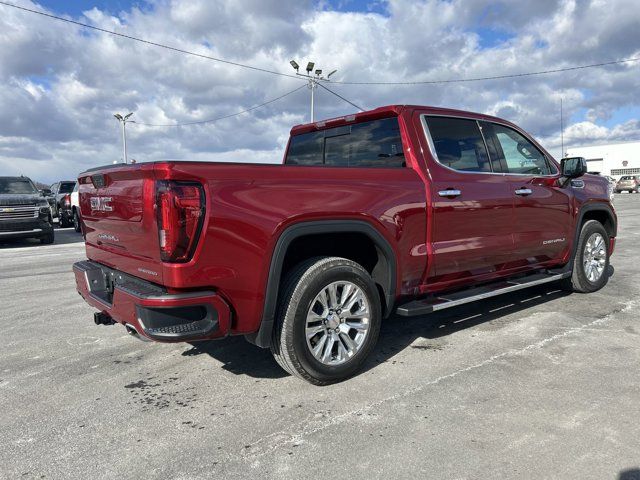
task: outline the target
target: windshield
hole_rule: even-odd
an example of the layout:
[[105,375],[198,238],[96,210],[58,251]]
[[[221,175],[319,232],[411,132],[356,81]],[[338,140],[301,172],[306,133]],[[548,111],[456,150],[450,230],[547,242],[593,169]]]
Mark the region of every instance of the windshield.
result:
[[75,185],[75,183],[73,182],[65,182],[60,184],[59,192],[57,193],[64,193],[62,194],[70,193],[72,192]]
[[34,194],[38,193],[38,192],[33,185],[29,179],[23,178],[0,178],[0,194]]

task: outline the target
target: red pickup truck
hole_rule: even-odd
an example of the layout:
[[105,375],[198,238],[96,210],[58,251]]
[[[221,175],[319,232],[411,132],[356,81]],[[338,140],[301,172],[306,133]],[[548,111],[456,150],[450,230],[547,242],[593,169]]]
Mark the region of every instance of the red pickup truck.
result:
[[257,346],[271,348],[276,360],[287,371],[317,385],[331,383],[354,375],[375,346],[382,320],[395,313],[401,316],[420,315],[551,281],[577,292],[593,292],[607,283],[618,223],[604,178],[586,174],[586,162],[581,158],[562,159],[561,165],[523,130],[505,120],[480,114],[431,107],[395,105],[293,128],[282,164],[162,162],[95,168],[79,175],[80,206],[88,260],[74,264],[77,290],[96,309],[96,324],[122,323],[133,336],[162,342],[195,341],[242,335]]

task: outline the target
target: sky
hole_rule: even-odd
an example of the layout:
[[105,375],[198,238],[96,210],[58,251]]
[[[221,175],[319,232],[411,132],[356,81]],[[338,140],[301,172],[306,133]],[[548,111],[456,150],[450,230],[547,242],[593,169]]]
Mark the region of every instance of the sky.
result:
[[[5,0],[22,6],[200,54],[288,74],[294,73],[288,61],[295,59],[301,66],[312,60],[326,72],[337,69],[331,80],[392,82],[460,79],[531,72],[640,57],[640,10],[636,0],[540,0],[533,2],[494,0],[160,0],[43,1]],[[24,174],[44,183],[75,178],[81,170],[122,160],[121,132],[112,114],[133,112],[132,119],[142,123],[169,124],[196,122],[232,114],[265,102],[305,85],[300,79],[250,70],[131,41],[0,5],[0,175]],[[561,157],[560,99],[563,103],[565,148],[640,140],[640,61],[611,66],[544,75],[477,82],[417,85],[328,85],[331,89],[365,109],[390,104],[417,104],[464,109],[499,116],[522,126],[557,158]],[[246,114],[211,123],[177,127],[154,127],[127,123],[128,155],[139,162],[165,160],[280,162],[291,126],[309,121],[309,90],[305,88]],[[354,113],[356,108],[320,88],[316,93],[316,120]]]

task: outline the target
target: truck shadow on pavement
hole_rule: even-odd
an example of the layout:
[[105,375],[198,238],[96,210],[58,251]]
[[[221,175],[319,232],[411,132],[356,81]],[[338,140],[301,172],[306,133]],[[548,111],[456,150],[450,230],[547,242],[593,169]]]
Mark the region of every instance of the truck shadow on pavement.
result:
[[[419,317],[405,317],[393,316],[382,323],[379,342],[360,373],[366,372],[385,362],[392,362],[395,355],[409,347],[420,350],[442,350],[447,344],[439,339],[456,332],[483,324],[489,325],[497,330],[511,323],[516,323],[518,319],[507,319],[508,316],[571,294],[560,290],[556,286],[544,285],[468,304]],[[241,337],[231,337],[221,341],[197,342],[191,344],[192,348],[182,353],[183,356],[208,355],[223,363],[223,369],[238,375],[245,375],[255,378],[281,378],[289,375],[276,364],[268,349],[263,349],[250,344]]]
[[396,354],[408,348],[429,351],[436,351],[446,348],[446,342],[442,338],[463,330],[481,325],[496,331],[520,320],[509,316],[572,294],[551,285],[543,285],[463,305],[422,316],[410,317],[393,316],[383,323],[377,347],[362,370],[364,373],[380,364],[391,361]]

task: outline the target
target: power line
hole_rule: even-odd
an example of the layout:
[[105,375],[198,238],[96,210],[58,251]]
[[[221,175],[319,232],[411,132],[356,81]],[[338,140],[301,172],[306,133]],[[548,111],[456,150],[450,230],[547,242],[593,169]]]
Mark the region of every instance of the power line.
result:
[[321,83],[317,83],[319,86],[336,96],[346,102],[358,109],[358,110],[362,111],[366,110],[342,96],[331,90]]
[[[563,72],[615,65],[639,61],[640,56],[626,59],[604,62],[530,72],[490,76],[436,80],[412,81],[334,81],[330,83],[344,85],[421,85],[444,84],[473,82],[544,75]],[[255,71],[291,78],[299,78],[297,76],[263,68],[231,61],[194,52],[128,35],[109,30],[39,11],[16,5],[0,0],[0,4],[17,9],[93,30],[150,45],[189,55]]]
[[464,78],[440,80],[410,81],[398,81],[380,82],[374,81],[364,82],[342,81],[331,81],[335,84],[350,85],[415,85],[438,84],[460,83],[513,78],[542,75],[563,72],[599,67],[628,63],[640,60],[640,56],[627,59],[605,62],[569,67],[540,71],[501,75],[480,77]]
[[292,94],[306,87],[308,85],[303,85],[295,89],[277,97],[244,110],[231,114],[207,120],[198,121],[174,124],[156,124],[131,121],[134,124],[152,127],[174,127],[194,125],[213,123],[225,119],[233,117],[250,112],[275,102]]
[[132,40],[137,42],[154,46],[197,57],[206,59],[238,67],[285,77],[299,78],[294,75],[287,74],[259,67],[254,66],[231,61],[190,51],[168,45],[155,42],[105,29],[51,14],[8,3],[0,0],[0,4],[17,9],[75,25],[85,28]]

